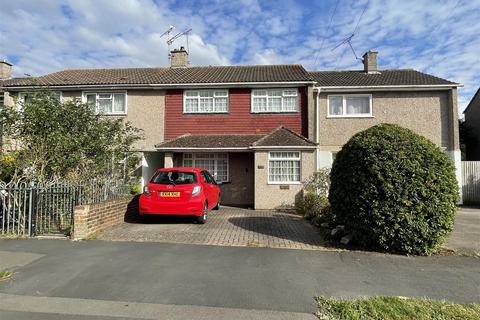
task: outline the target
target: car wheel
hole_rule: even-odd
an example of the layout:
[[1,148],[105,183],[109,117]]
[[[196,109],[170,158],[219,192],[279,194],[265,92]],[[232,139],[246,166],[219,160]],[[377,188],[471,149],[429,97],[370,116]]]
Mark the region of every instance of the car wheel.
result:
[[208,206],[206,202],[205,204],[202,213],[202,215],[196,218],[195,223],[201,224],[205,224],[207,222],[208,210]]
[[219,200],[216,205],[213,209],[214,210],[219,210],[220,206],[220,200]]

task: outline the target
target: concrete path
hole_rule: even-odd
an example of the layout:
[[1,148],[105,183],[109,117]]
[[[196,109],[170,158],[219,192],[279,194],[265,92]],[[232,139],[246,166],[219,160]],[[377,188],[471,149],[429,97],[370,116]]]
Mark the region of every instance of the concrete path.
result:
[[480,255],[480,208],[466,207],[460,207],[456,216],[454,230],[446,242],[445,247],[450,248],[458,252],[472,253],[476,253]]
[[229,207],[222,207],[217,211],[211,211],[207,223],[203,225],[193,224],[192,217],[166,216],[155,216],[148,219],[146,224],[133,221],[126,222],[117,227],[108,230],[98,235],[98,239],[118,241],[161,242],[170,243],[198,244],[224,246],[260,247],[319,250],[328,250],[324,247],[325,241],[323,236],[319,234],[319,230],[311,225],[299,216],[294,214],[264,210],[252,210]]
[[[359,252],[333,252],[309,250],[281,250],[266,248],[252,248],[154,243],[89,241],[81,242],[46,240],[0,240],[0,269],[7,267],[14,272],[13,278],[0,282],[0,319],[154,319],[198,319],[313,319],[315,308],[313,297],[317,295],[348,297],[379,295],[392,295],[425,297],[463,302],[480,301],[480,258],[450,256],[438,257],[409,257]],[[10,262],[9,254],[16,258],[16,263]]]

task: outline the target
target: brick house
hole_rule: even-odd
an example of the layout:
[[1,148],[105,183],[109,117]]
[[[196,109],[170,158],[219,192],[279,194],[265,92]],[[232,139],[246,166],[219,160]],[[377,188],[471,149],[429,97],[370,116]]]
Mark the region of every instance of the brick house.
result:
[[458,137],[456,89],[458,84],[413,70],[377,70],[376,52],[367,52],[364,57],[364,70],[307,72],[301,65],[223,66],[193,67],[188,65],[188,53],[183,48],[171,52],[171,67],[155,68],[90,69],[60,71],[36,78],[34,84],[29,78],[7,79],[0,85],[5,92],[5,104],[11,105],[28,98],[28,93],[45,85],[61,93],[61,99],[78,99],[93,104],[106,116],[122,117],[144,130],[145,138],[134,147],[142,154],[142,183],[148,180],[157,167],[198,166],[210,170],[221,184],[223,204],[251,206],[257,209],[268,209],[291,206],[302,190],[302,183],[319,168],[331,166],[335,154],[352,135],[375,124],[384,122],[397,123],[427,137],[448,153],[459,167],[460,155]]

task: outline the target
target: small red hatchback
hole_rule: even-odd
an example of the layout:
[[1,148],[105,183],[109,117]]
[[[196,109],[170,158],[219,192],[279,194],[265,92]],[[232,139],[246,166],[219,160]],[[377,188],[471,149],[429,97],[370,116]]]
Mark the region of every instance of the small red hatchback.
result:
[[148,215],[191,215],[196,216],[196,223],[204,224],[207,220],[207,215],[209,210],[219,208],[220,196],[220,189],[212,175],[206,169],[194,168],[180,167],[178,168],[163,168],[157,170],[148,184],[144,187],[144,191],[139,200],[139,213],[141,217]]

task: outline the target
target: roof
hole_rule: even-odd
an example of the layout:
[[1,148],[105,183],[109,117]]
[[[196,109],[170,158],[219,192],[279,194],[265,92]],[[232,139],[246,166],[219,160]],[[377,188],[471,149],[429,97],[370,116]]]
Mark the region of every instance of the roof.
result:
[[477,97],[480,97],[480,88],[479,88],[474,95],[467,106],[463,112],[465,115],[466,111],[470,108],[471,105],[472,107],[477,100]]
[[69,69],[33,78],[17,78],[4,81],[4,86],[30,86],[34,85],[47,86],[97,85],[140,85],[193,84],[209,84],[267,82],[314,82],[306,70],[300,65],[244,65],[242,66],[217,66],[172,68],[168,67],[158,68],[123,68],[101,69]]
[[281,146],[316,146],[315,143],[300,135],[286,127],[280,126],[268,134],[263,137],[252,144],[252,147]]
[[411,69],[396,69],[394,70],[379,70],[378,73],[367,73],[362,70],[360,71],[319,71],[309,72],[312,78],[319,84],[316,85],[323,87],[334,87],[363,86],[394,86],[417,85],[457,85],[459,84]]
[[252,149],[257,149],[269,147],[284,147],[307,148],[313,148],[317,145],[315,143],[285,127],[281,126],[266,134],[237,134],[215,135],[184,135],[156,145],[155,147],[160,150],[189,150],[196,149],[200,150],[205,149],[241,149],[245,150]]

